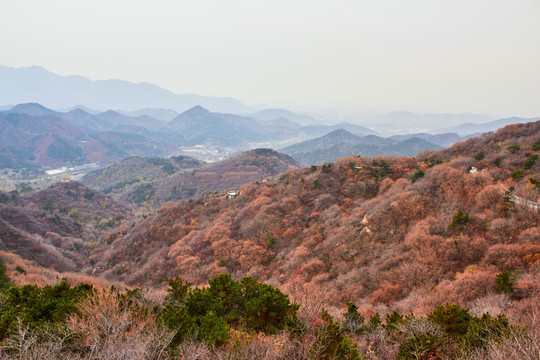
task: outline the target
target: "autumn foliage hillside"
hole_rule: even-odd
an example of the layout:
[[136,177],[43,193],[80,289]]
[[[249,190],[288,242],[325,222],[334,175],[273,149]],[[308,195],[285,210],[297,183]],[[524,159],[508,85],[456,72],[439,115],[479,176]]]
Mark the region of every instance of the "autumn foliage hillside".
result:
[[126,219],[131,218],[131,210],[124,204],[118,202],[77,182],[59,182],[46,189],[36,192],[24,194],[0,192],[0,250],[17,254],[24,259],[34,261],[36,266],[41,266],[59,271],[77,271],[89,265],[88,257],[94,246],[103,237],[104,233],[113,229]]
[[519,319],[538,307],[540,258],[540,213],[533,208],[514,201],[514,197],[535,199],[539,196],[540,162],[535,160],[540,154],[540,122],[527,124],[509,126],[496,133],[455,145],[449,149],[411,158],[372,158],[348,157],[329,164],[286,172],[265,183],[250,184],[241,188],[240,196],[232,198],[206,196],[195,200],[165,204],[156,214],[133,226],[118,229],[119,236],[109,246],[101,247],[95,258],[107,276],[144,286],[157,283],[161,279],[177,275],[198,285],[219,273],[231,273],[235,279],[250,276],[287,290],[300,285],[320,295],[325,303],[339,306],[351,300],[367,313],[392,309],[423,314],[439,304],[458,302],[480,312],[490,308],[494,314],[507,309]]
[[118,200],[137,205],[157,205],[163,202],[156,194],[156,189],[169,181],[169,179],[177,177],[186,172],[202,167],[205,163],[194,158],[186,156],[175,156],[168,159],[139,157],[131,157],[118,162],[106,168],[93,171],[82,178],[82,182],[91,188],[112,196]]
[[218,163],[210,164],[185,156],[176,156],[169,159],[153,158],[130,158],[104,169],[95,171],[82,178],[85,184],[95,189],[111,195],[116,199],[138,206],[143,206],[149,208],[157,208],[167,201],[175,201],[195,197],[199,197],[208,192],[221,192],[231,189],[235,189],[245,184],[263,180],[264,178],[274,176],[291,168],[296,168],[300,165],[293,159],[287,155],[268,149],[261,148],[242,153]]

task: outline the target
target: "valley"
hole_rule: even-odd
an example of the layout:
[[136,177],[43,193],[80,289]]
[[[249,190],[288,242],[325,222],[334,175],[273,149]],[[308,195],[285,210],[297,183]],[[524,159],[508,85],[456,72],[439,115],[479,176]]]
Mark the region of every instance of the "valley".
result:
[[0,0],[0,360],[540,360],[540,46],[539,1],[352,1],[173,1]]
[[[355,124],[343,123],[332,125],[321,125],[310,123],[303,125],[282,117],[267,121],[269,114],[285,114],[281,112],[269,112],[262,116],[255,113],[253,118],[227,113],[213,113],[199,106],[191,108],[167,121],[157,119],[145,114],[130,116],[112,110],[90,113],[79,107],[67,112],[54,111],[36,103],[18,104],[0,113],[0,167],[0,186],[7,191],[14,191],[17,183],[29,181],[39,188],[48,183],[53,175],[78,180],[94,167],[102,168],[132,156],[169,158],[173,156],[190,156],[209,163],[222,161],[240,152],[256,148],[270,148],[287,153],[305,166],[334,161],[339,158],[352,155],[373,156],[389,155],[400,156],[412,156],[420,151],[444,148],[478,134],[472,131],[494,129],[509,123],[531,122],[535,119],[507,119],[479,125],[465,124],[463,134],[439,132],[398,135],[384,138],[375,131]],[[286,112],[291,119],[306,119],[301,116]]]
[[[507,313],[512,323],[525,324],[530,331],[537,331],[529,316],[538,311],[540,249],[539,234],[540,219],[536,205],[540,198],[538,152],[540,148],[540,121],[507,126],[497,132],[464,141],[442,150],[426,150],[414,156],[347,156],[331,162],[303,167],[289,156],[269,149],[255,149],[212,164],[186,156],[163,158],[130,157],[111,166],[88,173],[81,179],[85,185],[73,180],[55,183],[39,191],[0,193],[0,255],[14,284],[55,284],[58,277],[66,277],[72,284],[90,283],[100,289],[111,285],[163,291],[162,280],[178,277],[187,283],[204,287],[211,282],[252,279],[279,289],[299,304],[301,321],[315,321],[322,305],[345,327],[349,320],[343,306],[364,318],[385,315],[384,332],[390,338],[392,320],[413,326],[399,314],[432,315],[435,307],[458,302],[476,317],[487,311],[494,315]],[[380,358],[392,358],[405,344],[394,340],[384,346],[369,340],[373,330],[347,332],[359,344],[369,345]],[[499,290],[498,279],[508,275],[507,290]],[[455,344],[445,335],[438,335],[449,344]],[[354,135],[342,134],[356,141]]]

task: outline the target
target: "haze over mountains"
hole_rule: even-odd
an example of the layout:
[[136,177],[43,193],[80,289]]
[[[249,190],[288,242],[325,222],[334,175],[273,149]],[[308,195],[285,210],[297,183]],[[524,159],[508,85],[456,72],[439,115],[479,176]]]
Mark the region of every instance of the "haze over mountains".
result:
[[513,124],[526,123],[536,121],[540,118],[525,118],[513,117],[511,118],[500,119],[484,123],[478,124],[467,123],[465,124],[461,124],[457,126],[444,128],[432,131],[435,134],[440,134],[449,132],[453,132],[457,133],[461,135],[466,135],[482,133],[494,131],[503,127],[507,125]]
[[[93,163],[104,166],[131,156],[156,157],[169,157],[175,155],[195,155],[202,150],[207,158],[221,159],[237,152],[259,147],[281,149],[304,165],[333,161],[340,157],[352,155],[374,156],[379,155],[412,155],[425,150],[449,146],[466,138],[455,133],[466,134],[472,132],[495,130],[504,124],[530,121],[534,119],[510,118],[477,125],[466,124],[452,132],[433,135],[426,133],[400,135],[385,139],[371,129],[356,124],[344,123],[332,125],[309,124],[303,125],[282,117],[270,120],[259,120],[235,114],[212,112],[198,105],[177,115],[169,121],[154,118],[146,114],[131,116],[112,110],[92,114],[78,107],[68,112],[55,111],[36,103],[17,104],[0,113],[0,164],[3,168],[39,170]],[[292,113],[277,111],[275,115],[288,115],[293,118],[299,118]],[[174,115],[173,110],[160,114]]]
[[400,135],[396,135],[389,137],[389,139],[404,140],[415,138],[419,138],[431,143],[438,145],[442,147],[448,147],[460,141],[465,139],[456,133],[449,132],[445,132],[447,133],[443,133],[435,135],[427,133],[420,133]]
[[3,168],[16,168],[40,167],[49,168],[79,165],[91,162],[104,166],[131,156],[167,157],[182,154],[184,147],[199,146],[217,148],[217,152],[224,151],[230,153],[248,149],[258,143],[264,143],[268,146],[275,142],[291,141],[323,135],[336,128],[343,127],[361,134],[375,133],[367,128],[352,124],[326,125],[311,125],[305,126],[283,119],[262,123],[253,119],[234,114],[210,112],[198,105],[176,116],[169,121],[159,120],[148,115],[129,116],[113,110],[92,114],[78,108],[65,112],[54,111],[36,103],[18,104],[0,114],[0,148],[2,152],[0,164]]
[[[5,86],[0,89],[0,104],[30,99],[35,102],[4,106],[0,112],[0,167],[13,170],[26,178],[45,169],[75,166],[94,163],[101,167],[133,156],[167,158],[178,155],[196,156],[200,160],[219,161],[236,153],[256,148],[281,149],[304,166],[334,161],[338,158],[351,155],[376,156],[381,155],[412,156],[419,152],[447,147],[468,137],[495,130],[507,124],[529,122],[536,119],[510,118],[478,124],[467,123],[449,128],[437,129],[427,132],[409,133],[383,138],[379,132],[356,123],[319,124],[320,119],[282,109],[268,109],[256,111],[231,98],[212,98],[193,95],[177,95],[151,84],[137,84],[116,80],[93,81],[77,76],[59,76],[39,67],[13,69],[0,66],[0,79]],[[419,115],[408,112],[394,112],[385,115],[380,119],[407,119],[412,127],[426,125],[431,121],[437,124],[463,118],[478,120],[483,119],[483,115],[467,114],[435,114]],[[63,111],[54,110],[34,101],[41,101]]]
[[[197,104],[181,112],[145,104],[143,109],[97,111],[82,104],[59,112],[34,102],[3,107],[0,116],[0,260],[5,260],[8,274],[19,285],[31,283],[56,284],[61,277],[75,283],[88,282],[108,289],[110,285],[160,288],[162,279],[178,275],[195,284],[213,283],[210,278],[224,273],[236,279],[246,276],[292,293],[317,294],[317,301],[339,314],[346,300],[361,304],[364,314],[389,313],[380,330],[388,332],[394,318],[412,322],[392,310],[423,315],[438,305],[453,302],[478,309],[512,313],[516,324],[531,324],[527,317],[538,309],[540,249],[538,238],[540,122],[518,118],[502,119],[481,124],[465,124],[429,132],[412,132],[385,137],[373,129],[355,123],[319,124],[318,119],[277,108],[243,114],[213,111]],[[496,286],[505,270],[512,277],[508,292],[502,295]],[[314,325],[317,309],[304,323]],[[496,133],[479,134],[512,123]],[[363,324],[361,336],[370,341]],[[335,328],[344,331],[346,319]],[[305,310],[314,304],[306,299]]]
[[247,114],[249,117],[265,122],[277,119],[286,119],[290,121],[302,124],[317,124],[320,122],[318,120],[308,115],[298,114],[288,110],[280,109],[266,109]]
[[540,100],[540,48],[535,34],[540,34],[540,1],[354,1],[132,1],[0,0],[0,360],[540,360]]
[[[68,113],[60,113],[54,112],[37,104],[25,104],[14,107],[10,112],[0,112],[0,148],[2,152],[0,159],[0,165],[5,168],[20,168],[30,166],[46,167],[50,168],[71,165],[79,165],[90,162],[105,164],[117,161],[130,155],[157,156],[164,156],[174,150],[174,144],[164,135],[136,125],[139,118],[130,118],[136,124],[132,125],[124,122],[127,117],[121,114],[103,113],[95,116],[78,109]],[[152,122],[142,118],[138,125],[152,126]]]
[[[237,114],[263,122],[284,118],[290,121],[304,125],[327,123],[335,124],[344,122],[368,126],[386,136],[408,133],[430,132],[456,132],[461,135],[496,130],[493,126],[488,129],[460,129],[455,131],[447,128],[449,124],[484,123],[497,119],[493,115],[469,113],[459,114],[419,114],[406,111],[396,111],[378,114],[371,114],[360,112],[342,112],[334,110],[318,111],[318,117],[302,114],[297,114],[285,109],[254,109],[231,97],[210,97],[191,94],[176,94],[151,83],[135,83],[119,80],[101,80],[93,81],[81,76],[60,76],[38,66],[15,68],[0,65],[0,81],[3,85],[0,91],[0,111],[6,110],[17,104],[24,103],[39,103],[49,108],[64,112],[79,108],[90,114],[96,114],[110,109],[131,116],[147,115],[162,121],[170,121],[179,114],[196,106],[200,106],[212,112]],[[499,128],[507,123],[500,123]]]
[[427,150],[433,150],[442,149],[441,146],[429,142],[419,137],[412,137],[402,140],[388,138],[388,139],[373,135],[363,136],[357,136],[343,129],[333,131],[322,137],[306,141],[280,149],[285,153],[289,155],[305,166],[327,162],[333,162],[339,158],[355,155],[367,157],[384,155],[393,156],[413,156],[418,153]]
[[[488,114],[466,113],[417,113],[409,111],[391,111],[391,112],[376,114],[367,114],[363,116],[354,114],[344,116],[344,121],[351,121],[352,118],[361,118],[364,124],[374,128],[388,136],[403,134],[427,132],[432,132],[438,129],[446,128],[451,124],[459,125],[465,123],[473,123],[471,124],[483,123],[495,120],[498,117]],[[442,132],[452,132],[446,130]]]
[[[374,326],[361,321],[362,333],[351,333],[366,354],[378,353],[380,359],[394,359],[403,340],[390,334],[395,317],[401,326],[413,327],[411,317],[403,317],[398,313],[414,313],[417,318],[450,301],[477,313],[511,314],[512,322],[523,325],[519,333],[527,336],[517,344],[534,344],[538,336],[530,315],[538,312],[540,248],[537,208],[529,205],[538,203],[540,187],[540,122],[507,126],[498,132],[456,144],[448,149],[428,152],[418,159],[403,157],[348,157],[320,166],[297,168],[291,157],[266,149],[258,149],[193,172],[200,162],[192,158],[154,159],[132,158],[93,173],[92,180],[101,187],[110,185],[110,197],[75,181],[57,183],[45,189],[27,194],[0,192],[0,254],[10,276],[16,284],[56,284],[64,276],[73,283],[90,282],[109,289],[111,284],[163,290],[162,279],[178,276],[200,286],[218,274],[228,274],[236,280],[246,276],[287,291],[303,310],[301,321],[310,325],[323,305],[343,319],[333,327],[345,330],[344,303],[354,301],[356,314],[382,314]],[[211,185],[221,190],[232,183],[237,180],[239,196],[226,196],[226,192],[202,193],[189,187]],[[374,333],[392,342],[392,356],[382,357],[385,352],[368,344]],[[504,270],[516,278],[503,293],[496,284]],[[188,200],[167,202],[160,196],[178,188]],[[330,144],[333,136],[355,143],[356,136],[340,129],[324,139]],[[155,210],[141,212],[137,206],[159,195]],[[129,186],[139,183],[155,191],[134,195]],[[482,321],[508,325],[506,317],[485,315]],[[372,144],[384,144],[388,139],[367,135]],[[194,182],[181,182],[185,174]],[[420,326],[431,325],[425,317]],[[471,173],[472,166],[484,172]],[[6,115],[28,116],[19,112]],[[117,200],[123,197],[130,205]],[[254,180],[269,176],[265,181]]]
[[208,97],[192,94],[177,94],[149,83],[135,83],[119,80],[102,80],[92,81],[81,76],[61,76],[50,72],[38,66],[15,68],[0,66],[0,81],[3,85],[0,90],[0,104],[14,104],[30,102],[37,102],[49,107],[59,109],[66,109],[81,104],[92,109],[105,110],[111,109],[138,110],[145,108],[155,108],[172,109],[178,112],[182,112],[196,105],[200,105],[213,111],[230,112],[250,112],[251,108],[232,98],[224,97]]

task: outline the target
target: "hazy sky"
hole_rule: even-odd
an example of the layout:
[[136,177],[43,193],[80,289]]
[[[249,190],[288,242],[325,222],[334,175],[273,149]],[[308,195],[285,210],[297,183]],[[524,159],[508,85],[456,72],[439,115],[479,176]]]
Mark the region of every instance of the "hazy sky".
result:
[[475,112],[528,116],[540,115],[540,0],[270,0],[191,0],[187,1],[81,0],[0,0],[0,64],[14,67],[39,65],[61,75],[78,74],[94,80],[114,78],[138,82],[152,82],[175,92],[234,97],[250,105],[263,104],[293,108],[321,107],[325,108],[381,108],[433,112]]

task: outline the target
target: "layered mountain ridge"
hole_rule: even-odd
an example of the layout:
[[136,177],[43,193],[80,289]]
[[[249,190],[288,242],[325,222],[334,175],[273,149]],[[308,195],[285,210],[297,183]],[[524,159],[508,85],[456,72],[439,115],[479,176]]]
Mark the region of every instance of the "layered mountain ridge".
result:
[[169,159],[153,158],[130,158],[115,164],[107,168],[91,172],[82,179],[83,183],[95,189],[111,195],[115,198],[135,205],[153,208],[158,207],[165,202],[199,197],[206,193],[217,193],[222,197],[225,190],[236,189],[245,184],[263,180],[293,168],[298,168],[299,164],[293,159],[288,156],[269,149],[254,149],[240,154],[220,162],[212,164],[207,164],[190,157],[178,156]]
[[309,140],[283,148],[281,151],[293,157],[305,166],[327,162],[332,162],[339,158],[354,155],[368,156],[393,155],[398,155],[412,156],[423,151],[441,149],[441,146],[431,143],[419,137],[413,137],[402,140],[396,139],[388,139],[373,135],[361,136],[355,135],[343,129],[339,129],[331,132],[319,138]]
[[15,68],[0,66],[0,82],[5,85],[0,90],[0,103],[5,104],[14,104],[30,102],[37,102],[53,108],[65,109],[82,104],[90,108],[101,109],[115,109],[136,110],[143,108],[159,108],[172,109],[181,112],[199,104],[214,111],[233,112],[249,112],[251,108],[230,97],[208,97],[192,94],[176,94],[151,83],[135,83],[119,80],[101,80],[93,81],[81,76],[60,76],[38,66]]
[[[164,204],[155,214],[127,229],[108,246],[96,252],[94,260],[104,269],[101,274],[134,284],[151,283],[165,276],[179,275],[196,284],[224,271],[238,278],[248,275],[282,288],[298,283],[321,294],[329,302],[337,304],[352,299],[367,306],[391,305],[407,311],[421,312],[437,304],[454,301],[469,305],[495,295],[495,275],[504,269],[520,273],[516,288],[521,299],[529,299],[540,290],[538,278],[540,251],[537,209],[506,195],[510,187],[513,196],[537,202],[540,195],[539,178],[540,122],[509,126],[493,134],[460,143],[446,150],[422,153],[416,159],[403,157],[346,157],[333,163],[285,172],[263,183],[254,183],[240,187],[240,194],[234,198],[205,196],[195,200]],[[107,260],[102,257],[103,253],[112,254]]]

